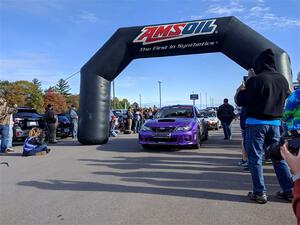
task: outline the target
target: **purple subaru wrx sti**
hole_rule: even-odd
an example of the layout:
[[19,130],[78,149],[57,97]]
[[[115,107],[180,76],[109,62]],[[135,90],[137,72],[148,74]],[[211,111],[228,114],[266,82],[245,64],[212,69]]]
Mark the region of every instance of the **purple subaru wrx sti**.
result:
[[157,113],[153,119],[148,120],[144,123],[140,132],[139,133],[139,143],[145,148],[149,148],[150,146],[159,145],[186,146],[191,146],[195,148],[199,148],[202,141],[208,139],[208,134],[207,123],[204,118],[200,116],[200,112],[195,106],[189,105],[175,105],[161,108]]

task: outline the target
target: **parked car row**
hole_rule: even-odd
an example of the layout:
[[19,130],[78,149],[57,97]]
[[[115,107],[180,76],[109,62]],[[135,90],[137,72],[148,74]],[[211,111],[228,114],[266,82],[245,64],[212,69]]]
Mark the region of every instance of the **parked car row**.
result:
[[[14,123],[13,128],[13,141],[24,141],[27,137],[30,130],[34,127],[38,127],[42,129],[46,130],[46,124],[44,120],[44,116],[43,114],[39,114],[35,109],[31,108],[19,107],[18,109],[17,107],[17,112],[13,114],[13,119]],[[57,128],[56,132],[58,137],[64,138],[72,135],[71,131],[72,132],[71,128],[71,123],[66,114],[58,114],[57,117]]]

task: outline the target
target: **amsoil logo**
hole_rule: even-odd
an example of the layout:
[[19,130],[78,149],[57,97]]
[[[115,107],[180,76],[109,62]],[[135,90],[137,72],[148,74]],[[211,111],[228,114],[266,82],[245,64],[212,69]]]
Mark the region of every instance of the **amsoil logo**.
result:
[[211,34],[216,30],[217,26],[215,23],[215,19],[211,20],[206,20],[189,22],[172,24],[155,26],[145,27],[142,30],[140,35],[134,39],[133,43],[140,43],[140,41],[144,45],[161,42],[171,40],[194,36],[200,35]]

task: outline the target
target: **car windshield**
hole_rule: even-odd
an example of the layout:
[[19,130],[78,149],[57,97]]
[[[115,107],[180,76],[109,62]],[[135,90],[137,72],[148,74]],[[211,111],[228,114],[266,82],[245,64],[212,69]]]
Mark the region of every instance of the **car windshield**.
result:
[[207,116],[210,117],[217,117],[216,113],[214,112],[207,112]]
[[173,107],[167,107],[163,108],[159,111],[156,113],[155,118],[170,118],[174,117],[193,118],[194,116],[193,112],[193,108],[190,106],[175,106]]

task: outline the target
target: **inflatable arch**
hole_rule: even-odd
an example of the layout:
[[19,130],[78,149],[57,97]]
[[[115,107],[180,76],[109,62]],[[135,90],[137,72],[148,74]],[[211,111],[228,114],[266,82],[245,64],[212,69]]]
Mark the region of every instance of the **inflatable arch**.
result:
[[80,100],[80,115],[78,139],[81,144],[104,144],[108,141],[109,135],[110,86],[112,82],[119,74],[133,59],[140,58],[180,55],[216,52],[221,52],[245,69],[251,68],[254,57],[270,47],[274,51],[277,70],[283,74],[290,84],[292,80],[291,75],[290,62],[288,54],[280,48],[246,25],[234,17],[217,18],[193,21],[144,26],[123,28],[118,29],[114,34],[103,46],[81,69]]

